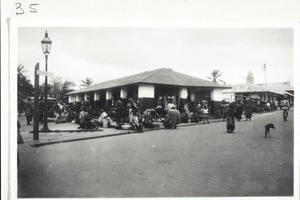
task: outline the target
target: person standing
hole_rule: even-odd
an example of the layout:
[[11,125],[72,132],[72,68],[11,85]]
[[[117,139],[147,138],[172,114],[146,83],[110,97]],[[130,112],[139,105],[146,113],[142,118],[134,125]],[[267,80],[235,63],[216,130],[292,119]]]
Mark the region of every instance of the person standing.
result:
[[236,118],[239,122],[242,118],[243,108],[243,106],[240,100],[239,100],[236,105]]
[[284,97],[284,98],[281,102],[281,104],[283,112],[283,117],[284,121],[287,121],[288,113],[289,109],[290,111],[290,106],[288,101],[286,97]]
[[42,125],[44,121],[44,108],[45,104],[44,103],[43,96],[41,96],[39,102],[39,108],[38,113],[39,111],[39,121]]
[[227,117],[228,111],[228,104],[225,102],[226,103],[222,104],[222,117],[223,121],[225,121]]
[[235,111],[233,103],[230,103],[227,111],[227,133],[233,133],[235,129]]
[[[21,126],[18,120],[17,122],[17,141],[18,145],[23,144],[21,143],[25,143],[24,142],[21,135],[20,130]],[[20,158],[18,152],[17,154],[17,164],[18,168],[20,164]]]
[[252,106],[249,100],[247,100],[245,104],[244,108],[246,120],[247,122],[249,118],[249,121],[251,121],[252,115]]
[[189,119],[191,116],[190,109],[190,105],[187,100],[186,100],[183,107],[184,107],[184,110],[185,112],[188,116]]
[[32,103],[30,96],[29,98],[28,96],[27,101],[25,105],[25,112],[27,123],[27,125],[30,125],[30,123],[32,120],[34,107],[33,109],[33,101]]
[[115,115],[116,123],[118,128],[121,128],[122,124],[122,118],[124,106],[124,104],[121,100],[121,98],[120,98],[116,101],[115,106]]
[[206,104],[203,106],[202,112],[203,114],[203,123],[204,125],[206,120],[208,125],[209,123],[208,117],[209,113],[209,110]]
[[226,118],[225,116],[224,118],[225,114],[225,108],[226,104],[225,100],[222,100],[222,101],[219,108],[220,112],[220,115],[223,120],[224,122]]

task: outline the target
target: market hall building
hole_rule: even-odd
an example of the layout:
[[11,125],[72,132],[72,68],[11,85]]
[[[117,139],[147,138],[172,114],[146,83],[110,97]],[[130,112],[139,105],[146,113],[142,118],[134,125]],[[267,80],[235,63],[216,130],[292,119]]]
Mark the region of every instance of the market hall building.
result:
[[177,72],[171,69],[166,68],[162,68],[151,71],[147,71],[137,74],[99,83],[92,85],[89,87],[74,91],[67,94],[69,103],[78,102],[89,99],[90,103],[93,108],[98,108],[107,106],[109,107],[113,106],[115,101],[120,98],[126,104],[129,98],[133,99],[141,104],[141,110],[163,106],[167,103],[168,99],[173,99],[173,101],[177,106],[180,112],[185,102],[192,104],[197,104],[201,101],[206,100],[211,109],[212,114],[218,109],[222,99],[222,91],[231,87],[223,85],[210,81],[205,80]]

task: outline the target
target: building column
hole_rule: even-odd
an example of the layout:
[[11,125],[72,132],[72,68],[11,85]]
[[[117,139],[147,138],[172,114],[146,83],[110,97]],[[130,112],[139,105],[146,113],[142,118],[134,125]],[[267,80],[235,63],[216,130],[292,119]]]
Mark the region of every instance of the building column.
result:
[[82,98],[81,100],[81,96],[82,95],[78,94],[76,96],[76,102],[81,102]]
[[68,102],[70,103],[74,103],[72,102],[76,101],[76,96],[74,95],[69,95],[68,98]]
[[84,100],[87,100],[89,98],[89,94],[88,93],[84,93]]
[[99,101],[100,99],[100,92],[95,92],[94,95],[94,101]]
[[179,90],[179,97],[178,108],[181,112],[183,109],[184,103],[187,99],[188,95],[188,92],[187,87],[180,87]]
[[127,99],[128,94],[128,90],[127,87],[122,87],[120,91],[120,97],[123,99]]
[[195,102],[195,91],[191,91],[190,94],[190,100],[191,102]]
[[113,90],[106,90],[106,100],[111,100],[113,98],[112,91]]
[[138,87],[138,98],[140,102],[141,106],[141,111],[143,111],[150,108],[154,108],[154,102],[155,88],[153,84],[139,84]]
[[[221,92],[225,89],[218,88],[214,88],[211,92],[210,94],[211,98],[211,109],[210,111],[212,116],[217,115],[218,112],[223,98],[223,93]],[[217,116],[220,117],[220,115]]]
[[106,102],[109,107],[113,106],[112,103],[113,105],[112,101],[113,97],[113,91],[111,89],[107,89],[109,90],[106,90]]
[[94,108],[96,108],[100,106],[100,102],[99,104],[100,98],[100,92],[95,92],[94,95]]

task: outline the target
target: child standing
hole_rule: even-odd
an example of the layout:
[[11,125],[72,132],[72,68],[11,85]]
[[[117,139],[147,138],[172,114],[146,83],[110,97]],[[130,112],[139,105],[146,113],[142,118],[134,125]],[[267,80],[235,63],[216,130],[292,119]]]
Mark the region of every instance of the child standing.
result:
[[207,122],[208,125],[209,123],[208,116],[209,114],[209,110],[206,105],[204,105],[203,110],[203,123],[204,125],[206,120]]

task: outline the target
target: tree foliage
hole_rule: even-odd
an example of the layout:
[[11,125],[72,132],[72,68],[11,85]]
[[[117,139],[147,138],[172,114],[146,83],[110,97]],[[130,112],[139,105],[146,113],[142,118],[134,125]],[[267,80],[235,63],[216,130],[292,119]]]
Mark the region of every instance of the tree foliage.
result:
[[72,91],[74,90],[72,89],[75,85],[75,83],[71,81],[68,80],[62,81],[62,78],[60,77],[54,77],[51,82],[50,84],[49,95],[54,97],[58,100],[62,100],[66,94]]
[[87,77],[86,79],[81,81],[82,84],[79,86],[84,87],[88,87],[94,83],[92,82],[94,82],[92,78]]
[[209,77],[206,78],[208,78],[214,82],[216,82],[217,83],[219,78],[222,76],[223,72],[220,72],[220,70],[213,70],[213,73],[212,71]]
[[28,97],[33,96],[34,89],[33,86],[30,81],[25,74],[27,71],[24,66],[20,64],[17,68],[17,76],[18,86],[17,90],[18,94],[18,102],[24,102],[22,101]]
[[221,83],[225,85],[227,85],[227,83],[223,80],[220,79],[220,78],[222,75],[224,73],[219,70],[213,70],[210,75],[211,76],[206,77],[216,83]]

